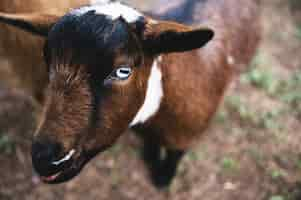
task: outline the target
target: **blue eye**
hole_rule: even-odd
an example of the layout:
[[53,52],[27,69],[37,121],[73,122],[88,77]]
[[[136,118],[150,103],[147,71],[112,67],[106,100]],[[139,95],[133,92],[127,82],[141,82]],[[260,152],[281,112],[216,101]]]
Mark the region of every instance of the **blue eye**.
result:
[[114,75],[115,77],[121,80],[125,80],[126,79],[131,75],[132,69],[129,67],[121,67],[117,69],[116,68]]

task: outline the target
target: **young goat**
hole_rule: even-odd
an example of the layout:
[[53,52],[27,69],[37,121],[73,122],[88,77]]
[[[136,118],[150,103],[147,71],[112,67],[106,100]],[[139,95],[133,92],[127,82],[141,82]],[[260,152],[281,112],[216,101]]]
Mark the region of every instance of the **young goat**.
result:
[[[181,7],[186,9],[183,15],[174,7],[160,20],[155,20],[129,7],[116,2],[88,6],[73,10],[63,16],[33,14],[15,15],[1,14],[0,21],[13,25],[48,38],[44,50],[45,60],[49,69],[49,84],[47,89],[43,115],[32,145],[32,158],[34,167],[46,183],[58,183],[66,181],[77,175],[89,160],[112,145],[128,127],[135,129],[144,140],[143,156],[150,170],[153,182],[159,187],[168,186],[175,174],[177,166],[186,151],[191,147],[206,128],[210,120],[216,111],[226,89],[238,65],[247,65],[254,53],[259,37],[258,6],[255,0],[245,0],[243,4],[233,0],[186,0]],[[161,20],[174,18],[179,21],[194,24],[196,28],[174,22]],[[161,149],[165,150],[165,156],[160,155]]]

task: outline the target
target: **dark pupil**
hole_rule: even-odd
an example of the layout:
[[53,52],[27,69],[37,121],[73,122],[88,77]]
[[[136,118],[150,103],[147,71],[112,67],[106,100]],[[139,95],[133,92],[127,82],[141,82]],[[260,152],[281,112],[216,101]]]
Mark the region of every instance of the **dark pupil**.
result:
[[127,69],[121,69],[120,72],[124,74],[128,74],[129,72],[129,70]]

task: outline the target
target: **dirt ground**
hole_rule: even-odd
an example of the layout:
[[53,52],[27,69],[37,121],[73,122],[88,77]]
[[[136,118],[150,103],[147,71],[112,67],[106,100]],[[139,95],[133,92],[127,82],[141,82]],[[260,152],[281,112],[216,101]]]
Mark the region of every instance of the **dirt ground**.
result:
[[[299,0],[263,0],[263,11],[262,22],[264,27],[263,38],[260,48],[250,68],[234,81],[225,98],[224,102],[207,132],[196,147],[188,153],[181,164],[176,178],[169,190],[163,191],[156,190],[150,183],[147,172],[139,156],[140,142],[134,135],[129,132],[122,137],[116,146],[94,159],[73,181],[60,185],[46,185],[42,183],[32,170],[29,151],[31,136],[35,126],[35,114],[40,108],[33,100],[21,91],[12,88],[1,83],[0,88],[0,200],[98,200],[102,199],[123,200],[163,200],[167,199],[176,200],[295,200],[301,199],[301,61],[301,8]],[[0,68],[2,75],[9,72],[4,59]],[[135,0],[133,4],[144,8],[150,5],[138,5],[142,1]]]

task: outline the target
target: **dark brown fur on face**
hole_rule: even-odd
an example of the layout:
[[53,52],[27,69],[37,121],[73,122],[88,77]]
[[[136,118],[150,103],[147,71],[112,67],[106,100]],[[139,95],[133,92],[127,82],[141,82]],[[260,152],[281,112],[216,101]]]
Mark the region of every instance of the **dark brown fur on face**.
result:
[[[185,0],[181,6],[188,12],[178,13],[179,8],[174,7],[160,15],[156,14],[160,18],[168,21],[159,21],[146,17],[129,24],[124,18],[110,19],[91,9],[83,13],[67,14],[56,23],[50,31],[45,49],[46,60],[50,70],[50,82],[47,94],[44,116],[33,145],[33,158],[34,166],[47,183],[56,183],[66,181],[75,176],[90,159],[113,144],[129,125],[141,134],[144,141],[143,157],[150,170],[153,182],[159,187],[168,186],[176,172],[177,165],[185,153],[203,133],[216,111],[227,87],[235,73],[250,62],[258,43],[260,30],[258,5],[257,1],[247,0],[242,5],[233,0]],[[159,105],[158,110],[151,104],[146,109],[152,109],[146,118],[135,120],[147,99],[146,95],[149,87],[159,87],[155,85],[162,85],[162,99],[155,99]],[[126,79],[119,79],[115,76],[117,70],[124,67],[132,73]],[[163,76],[154,84],[148,84],[154,68]],[[177,20],[194,26],[189,26],[169,21]],[[160,155],[163,148],[166,153],[165,158]],[[154,90],[151,95],[159,95],[159,91]],[[31,23],[32,27],[36,28],[39,24]]]

